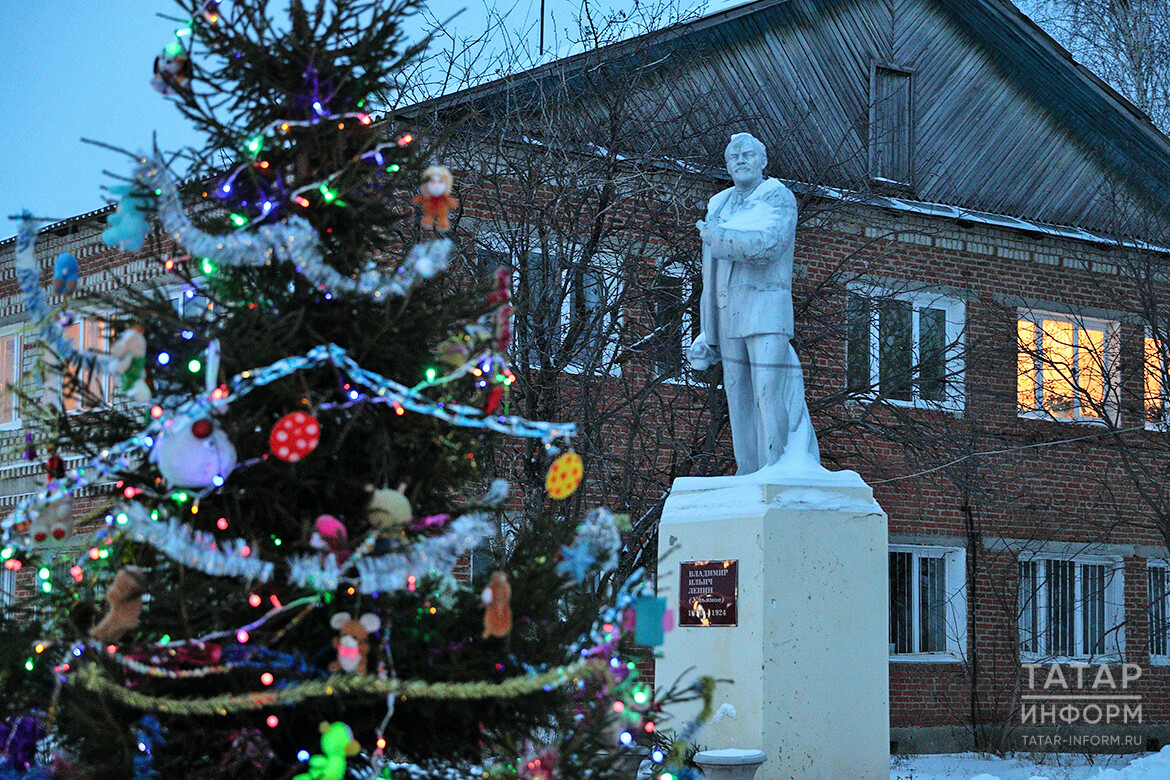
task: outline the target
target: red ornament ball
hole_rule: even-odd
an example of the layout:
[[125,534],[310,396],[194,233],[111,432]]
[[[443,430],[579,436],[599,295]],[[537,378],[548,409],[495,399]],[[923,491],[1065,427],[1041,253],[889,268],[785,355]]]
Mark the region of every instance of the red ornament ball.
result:
[[200,440],[205,439],[212,435],[214,429],[211,420],[206,418],[202,418],[192,423],[190,431],[193,437]]
[[288,414],[277,421],[272,430],[269,443],[272,454],[279,459],[286,462],[295,462],[300,460],[316,448],[320,440],[320,426],[317,420],[305,412],[298,411]]

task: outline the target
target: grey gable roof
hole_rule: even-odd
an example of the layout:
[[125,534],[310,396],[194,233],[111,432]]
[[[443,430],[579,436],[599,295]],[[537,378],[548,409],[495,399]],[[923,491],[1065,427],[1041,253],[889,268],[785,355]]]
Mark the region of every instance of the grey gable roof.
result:
[[[712,102],[728,123],[743,117],[742,129],[756,133],[769,146],[772,173],[783,177],[852,188],[868,188],[867,141],[870,69],[874,63],[901,65],[914,71],[914,119],[915,176],[910,197],[1045,223],[1074,225],[1108,233],[1158,238],[1159,229],[1144,223],[1152,216],[1162,225],[1170,224],[1170,140],[1131,104],[1071,56],[1006,0],[760,0],[564,59],[413,107],[413,111],[460,112],[471,108],[485,113],[508,111],[507,95],[537,90],[552,84],[570,88],[586,68],[620,68],[677,55],[695,57],[689,76],[708,85]],[[692,133],[687,159],[717,167],[726,135]]]

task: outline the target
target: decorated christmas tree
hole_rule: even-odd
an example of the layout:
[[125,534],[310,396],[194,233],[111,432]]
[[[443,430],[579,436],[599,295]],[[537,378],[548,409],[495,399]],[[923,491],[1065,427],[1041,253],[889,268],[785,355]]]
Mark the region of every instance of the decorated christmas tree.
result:
[[[572,515],[570,497],[588,466],[572,451],[573,424],[524,419],[509,412],[510,276],[477,279],[465,272],[448,211],[458,206],[451,174],[394,111],[405,71],[422,47],[408,45],[401,26],[412,1],[333,0],[309,7],[293,0],[279,23],[264,4],[184,0],[184,23],[155,63],[155,86],[207,135],[207,146],[186,156],[185,184],[160,150],[136,154],[103,238],[112,248],[150,254],[169,282],[87,300],[74,268],[58,268],[53,282],[67,297],[64,307],[49,307],[35,250],[37,221],[26,215],[17,241],[17,275],[33,332],[71,392],[87,393],[111,377],[120,391],[94,412],[70,415],[50,398],[29,435],[29,450],[49,454],[47,484],[2,521],[3,560],[36,585],[35,616],[5,630],[5,695],[2,777],[487,777],[530,778],[632,777],[641,759],[650,758],[655,776],[676,774],[698,721],[676,725],[672,740],[655,726],[664,702],[711,695],[709,681],[657,694],[638,674],[634,662],[663,632],[663,608],[642,573],[621,571],[622,519],[598,507]],[[494,481],[486,461],[517,456],[517,439],[541,442],[550,470],[541,490]],[[99,305],[112,338],[109,351],[81,350],[69,336],[71,310]],[[74,498],[99,495],[98,511],[75,517]],[[542,505],[540,512],[509,513],[519,500]],[[81,465],[66,469],[65,455],[83,455]]]

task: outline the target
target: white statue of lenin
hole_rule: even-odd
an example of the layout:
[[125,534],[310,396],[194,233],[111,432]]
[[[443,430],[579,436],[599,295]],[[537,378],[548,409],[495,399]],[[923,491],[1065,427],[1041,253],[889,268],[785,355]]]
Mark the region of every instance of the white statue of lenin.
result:
[[701,333],[688,350],[690,365],[700,370],[722,360],[738,475],[743,475],[780,462],[795,470],[819,465],[819,449],[806,404],[801,367],[790,341],[794,334],[792,279],[797,206],[792,192],[777,179],[762,177],[767,161],[764,145],[749,133],[734,134],[725,152],[725,162],[735,185],[710,198],[705,219],[696,223],[703,241],[700,310]]

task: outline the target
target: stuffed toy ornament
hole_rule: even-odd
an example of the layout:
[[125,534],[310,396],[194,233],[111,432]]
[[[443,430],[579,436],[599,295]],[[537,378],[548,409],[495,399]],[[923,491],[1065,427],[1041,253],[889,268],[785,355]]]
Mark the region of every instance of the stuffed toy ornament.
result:
[[374,489],[367,510],[367,519],[377,530],[390,533],[398,533],[403,528],[408,525],[413,515],[412,505],[405,495],[406,484],[402,482],[396,491],[386,488]]
[[510,602],[511,594],[511,588],[506,575],[503,571],[494,571],[489,584],[482,594],[482,600],[486,607],[484,619],[484,630],[482,638],[495,637],[503,637],[510,633],[512,625],[512,614]]
[[192,66],[187,50],[180,41],[176,40],[171,42],[155,60],[154,65],[154,74],[151,80],[151,85],[159,92],[164,95],[170,95],[186,89],[192,75]]
[[53,291],[58,294],[72,294],[76,289],[79,275],[78,260],[72,253],[62,252],[57,258],[54,264],[54,273],[52,285]]
[[369,649],[369,635],[381,629],[381,620],[372,613],[363,614],[360,618],[354,618],[347,612],[339,612],[333,616],[330,622],[331,627],[339,632],[339,636],[333,640],[333,646],[337,650],[338,658],[328,666],[331,671],[342,671],[353,674],[366,674]]
[[292,780],[343,780],[346,772],[347,758],[359,754],[361,745],[354,739],[352,731],[346,724],[339,722],[329,723],[320,723],[322,755],[312,755],[309,761],[309,771],[295,776]]
[[145,374],[147,346],[142,327],[135,324],[123,332],[111,349],[111,354],[117,362],[115,367],[121,378],[121,391],[137,402],[144,403],[150,399],[151,391],[146,381]]
[[223,430],[210,418],[193,419],[189,417],[180,417],[167,422],[158,437],[151,456],[152,461],[156,462],[163,477],[170,485],[177,487],[200,488],[214,485],[217,477],[226,478],[236,465],[236,450]]
[[151,198],[140,194],[135,194],[134,186],[125,185],[110,188],[110,193],[121,196],[116,212],[107,218],[107,227],[102,234],[103,241],[107,246],[133,252],[139,251],[142,247],[149,229],[146,218],[147,212],[151,205]]
[[453,177],[449,169],[444,166],[430,166],[424,170],[419,195],[415,196],[412,202],[420,204],[424,213],[419,225],[424,229],[434,228],[437,232],[444,233],[450,230],[448,215],[449,210],[458,206],[459,201],[450,195],[453,188]]
[[344,564],[351,555],[351,551],[347,548],[348,536],[347,528],[341,521],[330,515],[324,514],[316,518],[314,525],[315,530],[310,539],[310,546],[314,548],[334,555],[338,564]]
[[141,570],[131,566],[118,571],[113,581],[107,589],[105,598],[109,605],[109,610],[99,623],[90,630],[89,635],[101,644],[115,644],[130,630],[136,625],[142,608],[143,596],[146,592],[146,582]]
[[36,544],[49,544],[63,542],[72,535],[74,525],[72,497],[68,494],[43,507],[36,519],[29,524],[27,531],[28,537]]

